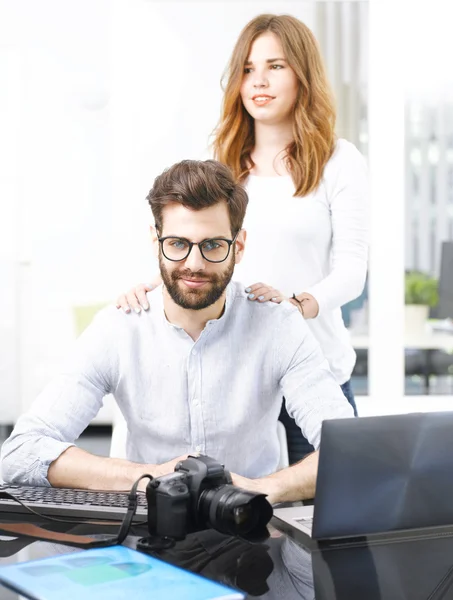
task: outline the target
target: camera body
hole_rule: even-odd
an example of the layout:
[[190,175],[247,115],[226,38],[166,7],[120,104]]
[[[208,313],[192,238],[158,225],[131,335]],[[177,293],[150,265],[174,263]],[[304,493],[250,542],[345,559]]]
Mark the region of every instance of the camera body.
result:
[[190,455],[186,460],[182,461],[176,465],[175,472],[152,480],[147,487],[148,517],[148,527],[151,534],[183,540],[187,533],[206,528],[200,522],[197,510],[198,502],[202,492],[206,489],[232,483],[231,476],[220,463],[206,456],[195,457]]
[[166,537],[181,541],[189,533],[206,529],[212,527],[223,533],[239,536],[250,541],[261,541],[268,537],[266,526],[272,515],[272,507],[267,501],[264,494],[256,494],[233,486],[230,473],[217,461],[207,456],[190,456],[176,465],[175,472],[152,480],[148,483],[146,491],[148,506],[148,529],[151,536]]

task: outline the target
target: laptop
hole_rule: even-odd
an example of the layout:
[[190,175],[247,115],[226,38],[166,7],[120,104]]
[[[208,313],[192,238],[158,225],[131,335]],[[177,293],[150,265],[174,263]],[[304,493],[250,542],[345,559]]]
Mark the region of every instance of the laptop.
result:
[[421,528],[453,525],[453,412],[435,412],[330,420],[324,421],[322,427],[315,505],[289,508],[274,508],[275,525],[289,533],[296,531],[313,540],[331,540]]

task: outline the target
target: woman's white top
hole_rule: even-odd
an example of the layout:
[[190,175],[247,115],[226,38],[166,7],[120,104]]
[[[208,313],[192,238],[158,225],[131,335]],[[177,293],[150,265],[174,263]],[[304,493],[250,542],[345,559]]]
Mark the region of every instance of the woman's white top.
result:
[[271,177],[249,176],[246,185],[249,201],[244,224],[248,236],[243,261],[235,268],[235,278],[247,285],[262,282],[273,286],[287,296],[308,292],[315,297],[319,305],[319,314],[315,319],[307,319],[308,325],[319,342],[339,385],[350,379],[356,357],[350,341],[349,334],[343,322],[340,307],[359,296],[363,289],[367,271],[368,239],[368,180],[365,160],[355,146],[343,139],[338,139],[334,153],[325,167],[322,179],[317,189],[305,197],[294,197],[295,187],[290,176]]

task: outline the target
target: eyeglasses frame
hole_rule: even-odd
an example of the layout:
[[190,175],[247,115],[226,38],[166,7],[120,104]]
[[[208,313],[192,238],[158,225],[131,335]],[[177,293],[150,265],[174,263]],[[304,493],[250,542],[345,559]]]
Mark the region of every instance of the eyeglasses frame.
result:
[[[239,230],[236,234],[232,240],[223,237],[207,238],[197,243],[189,241],[187,238],[176,236],[172,236],[158,237],[157,239],[160,244],[161,250],[164,257],[168,260],[172,262],[182,262],[188,258],[192,250],[193,246],[198,246],[200,253],[204,260],[214,264],[218,264],[223,262],[228,259],[231,250],[231,246],[235,243],[239,234],[241,230]],[[224,241],[228,243],[228,250],[227,254],[225,258],[219,261],[215,261],[211,260],[204,255],[201,245],[213,240],[220,240]],[[188,243],[189,249],[185,257],[180,259],[173,259],[168,257],[165,253],[163,247],[163,243],[168,239],[178,239]]]

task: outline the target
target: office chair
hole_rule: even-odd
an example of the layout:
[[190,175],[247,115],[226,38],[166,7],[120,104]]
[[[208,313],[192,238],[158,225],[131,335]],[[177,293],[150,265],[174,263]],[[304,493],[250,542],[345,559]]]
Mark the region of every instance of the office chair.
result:
[[277,423],[277,433],[279,441],[280,447],[280,458],[277,470],[280,470],[289,466],[289,457],[286,432],[284,425],[279,420]]
[[98,312],[102,309],[107,306],[107,303],[96,303],[98,304],[86,305],[82,305],[73,307],[74,326],[74,330],[77,337],[86,329],[96,314]]
[[125,459],[126,457],[127,424],[116,402],[114,405],[113,412],[112,435],[109,456],[113,458],[120,458]]

